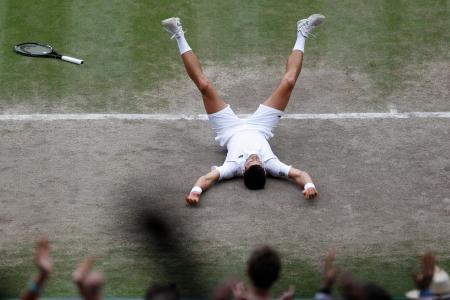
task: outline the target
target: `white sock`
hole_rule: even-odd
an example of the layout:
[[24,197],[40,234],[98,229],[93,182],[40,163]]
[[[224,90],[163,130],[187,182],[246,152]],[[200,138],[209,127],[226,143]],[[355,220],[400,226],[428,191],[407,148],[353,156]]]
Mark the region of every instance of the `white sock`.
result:
[[297,35],[297,39],[294,46],[293,50],[299,50],[303,52],[304,52],[305,42],[306,38],[299,32]]
[[176,39],[179,49],[181,55],[188,51],[192,50],[187,42],[187,41],[184,36],[184,34],[178,34],[176,37]]

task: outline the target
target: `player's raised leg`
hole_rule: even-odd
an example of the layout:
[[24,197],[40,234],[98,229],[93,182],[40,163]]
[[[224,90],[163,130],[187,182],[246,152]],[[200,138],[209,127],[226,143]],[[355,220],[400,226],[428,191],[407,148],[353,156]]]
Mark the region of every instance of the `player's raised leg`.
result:
[[202,94],[204,104],[206,112],[210,114],[217,112],[225,108],[227,105],[224,101],[218,94],[216,90],[210,81],[203,72],[200,62],[188,44],[184,35],[184,32],[181,25],[180,19],[176,17],[166,19],[161,22],[165,29],[174,35],[171,37],[176,39],[184,65],[189,76]]
[[302,68],[303,57],[304,53],[305,41],[316,27],[321,24],[325,17],[319,14],[314,14],[305,19],[299,20],[297,23],[297,39],[292,52],[289,57],[286,66],[286,71],[280,84],[273,93],[264,103],[264,105],[272,107],[282,111],[284,111],[289,101],[290,97]]

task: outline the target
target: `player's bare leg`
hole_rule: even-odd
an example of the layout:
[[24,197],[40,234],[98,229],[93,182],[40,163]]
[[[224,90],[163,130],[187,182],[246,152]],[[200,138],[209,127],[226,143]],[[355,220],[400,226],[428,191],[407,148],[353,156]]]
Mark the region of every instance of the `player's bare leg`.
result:
[[281,82],[276,89],[272,94],[264,103],[264,105],[272,107],[282,111],[284,111],[289,101],[292,92],[294,88],[301,71],[303,59],[303,52],[299,50],[293,50],[289,57],[286,65],[286,69],[285,73]]
[[280,84],[268,99],[263,104],[283,111],[284,111],[289,101],[291,95],[301,71],[304,53],[304,46],[306,38],[312,33],[310,32],[324,20],[324,16],[316,14],[306,19],[300,20],[297,24],[297,40],[293,50],[288,59],[286,66],[286,71]]
[[188,74],[199,90],[201,92],[206,112],[210,114],[217,112],[225,108],[227,105],[224,101],[218,94],[211,82],[203,72],[201,65],[197,57],[189,46],[185,38],[180,21],[180,19],[175,17],[176,18],[170,18],[162,21],[162,24],[166,30],[173,34],[177,41],[182,59]]
[[197,57],[192,50],[183,54],[182,57],[186,70],[189,76],[196,85],[202,95],[204,106],[207,113],[210,114],[217,112],[225,108],[227,105],[223,99],[219,96],[217,91],[214,87],[211,82],[206,76],[203,72],[201,65]]

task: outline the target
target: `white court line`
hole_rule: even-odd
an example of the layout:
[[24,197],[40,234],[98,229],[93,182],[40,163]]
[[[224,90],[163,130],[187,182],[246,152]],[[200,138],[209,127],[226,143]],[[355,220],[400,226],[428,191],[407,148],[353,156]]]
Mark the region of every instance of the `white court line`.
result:
[[[0,121],[48,121],[71,120],[151,120],[166,121],[187,120],[207,120],[207,114],[0,114]],[[285,114],[282,119],[307,120],[313,120],[356,119],[397,119],[420,118],[450,118],[450,112],[405,112],[401,113],[391,110],[391,112],[379,113],[337,113],[315,114]],[[238,116],[242,118],[250,117],[250,114],[239,114]]]

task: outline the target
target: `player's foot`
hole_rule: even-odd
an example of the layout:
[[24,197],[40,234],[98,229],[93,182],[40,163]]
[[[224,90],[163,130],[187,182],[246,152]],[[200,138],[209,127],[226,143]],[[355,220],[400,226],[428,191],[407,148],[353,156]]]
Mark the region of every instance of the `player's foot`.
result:
[[166,31],[170,32],[172,35],[171,39],[172,38],[177,37],[184,33],[180,20],[181,19],[177,17],[173,17],[161,21],[162,26],[164,27]]
[[314,14],[305,19],[302,19],[297,22],[297,32],[302,34],[305,38],[309,37],[309,35],[312,35],[312,32],[316,27],[320,25],[325,18],[326,17],[320,14]]

